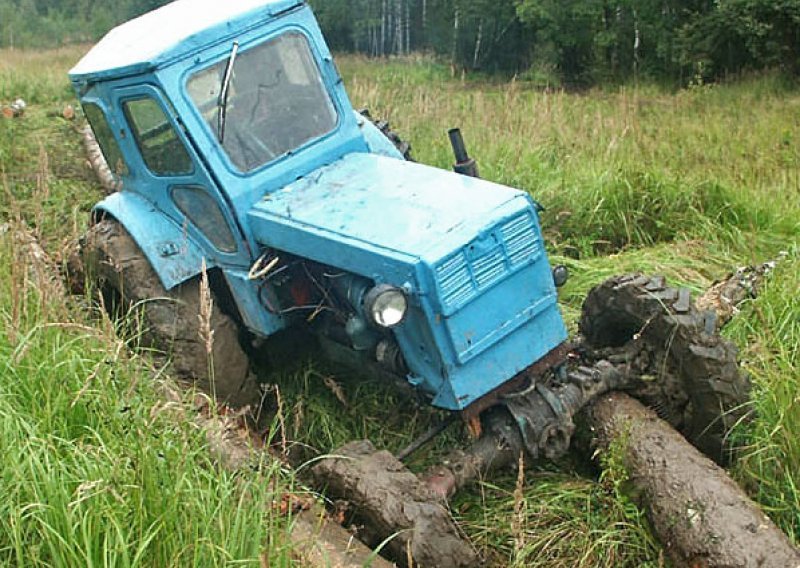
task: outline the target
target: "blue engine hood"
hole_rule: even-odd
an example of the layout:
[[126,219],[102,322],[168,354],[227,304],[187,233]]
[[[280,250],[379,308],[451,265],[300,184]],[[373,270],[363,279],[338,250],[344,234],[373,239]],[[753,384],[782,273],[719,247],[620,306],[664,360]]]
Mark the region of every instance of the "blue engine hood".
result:
[[531,206],[529,197],[521,191],[482,180],[427,166],[372,154],[353,153],[274,193],[267,195],[250,209],[249,222],[259,243],[346,269],[354,270],[337,244],[381,256],[389,256],[410,264],[419,259],[432,263],[475,238],[483,228],[492,226],[500,219]]

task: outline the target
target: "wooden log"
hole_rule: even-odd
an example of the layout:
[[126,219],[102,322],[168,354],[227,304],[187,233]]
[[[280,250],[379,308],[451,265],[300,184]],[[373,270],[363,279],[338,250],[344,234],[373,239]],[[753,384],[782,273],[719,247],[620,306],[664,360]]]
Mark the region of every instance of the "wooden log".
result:
[[756,265],[744,266],[740,267],[723,279],[715,282],[701,295],[696,299],[695,304],[699,310],[710,310],[716,314],[716,328],[720,329],[730,321],[738,311],[739,305],[748,299],[755,298],[758,294],[766,277],[786,255],[783,251],[778,257],[773,260]]
[[480,559],[470,542],[461,535],[447,508],[437,495],[388,451],[378,450],[367,440],[350,442],[313,467],[313,475],[319,484],[327,487],[326,494],[335,498],[347,499],[354,509],[354,516],[361,521],[374,544],[386,539],[386,545],[392,556],[399,561],[406,559],[406,565],[447,568],[466,568],[480,565]]
[[612,393],[601,397],[588,408],[587,420],[599,449],[620,452],[636,497],[646,510],[653,528],[676,566],[698,568],[800,568],[800,553],[781,530],[753,503],[723,469],[702,454],[668,424],[636,400],[622,393]]

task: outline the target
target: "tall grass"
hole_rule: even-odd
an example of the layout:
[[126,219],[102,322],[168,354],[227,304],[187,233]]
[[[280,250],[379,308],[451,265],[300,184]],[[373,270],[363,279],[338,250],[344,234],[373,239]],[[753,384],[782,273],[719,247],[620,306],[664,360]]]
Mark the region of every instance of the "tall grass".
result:
[[[0,472],[0,564],[24,566],[218,566],[233,563],[258,565],[261,555],[278,565],[288,563],[288,548],[281,543],[284,521],[273,505],[290,486],[290,480],[275,463],[265,462],[259,470],[235,475],[218,468],[207,455],[204,432],[191,421],[192,408],[163,406],[156,393],[151,370],[128,356],[128,348],[115,338],[110,324],[94,327],[79,314],[64,312],[62,297],[43,302],[40,290],[20,275],[29,268],[19,264],[12,274],[20,279],[14,281],[5,269],[0,275],[0,443],[3,453]],[[0,265],[6,267],[20,260],[11,232],[0,238]],[[265,546],[271,535],[273,548]],[[67,321],[54,316],[72,316]]]
[[582,256],[688,238],[729,241],[743,251],[750,241],[740,233],[767,232],[786,236],[800,231],[800,154],[798,150],[800,97],[769,76],[738,85],[707,87],[669,94],[653,88],[596,90],[580,95],[531,89],[521,82],[487,85],[451,79],[442,73],[422,73],[420,62],[396,63],[377,71],[365,59],[352,58],[340,64],[355,105],[371,107],[373,115],[390,119],[397,130],[413,142],[419,160],[446,168],[453,162],[445,128],[461,126],[471,154],[478,159],[483,177],[527,190],[548,209],[542,218],[553,246]]
[[88,208],[97,191],[78,176],[71,176],[64,156],[77,155],[69,126],[34,105],[24,118],[11,121],[15,136],[0,138],[4,158],[0,188],[0,450],[0,566],[159,566],[290,565],[291,549],[286,538],[287,518],[275,504],[292,489],[293,479],[277,462],[266,459],[251,471],[229,473],[213,462],[207,451],[206,433],[192,420],[195,411],[189,402],[165,402],[157,391],[161,373],[131,353],[130,346],[119,339],[101,310],[86,311],[86,305],[66,296],[57,266],[36,251],[37,242],[58,254],[64,241],[76,235],[81,199]]
[[800,427],[800,296],[800,249],[795,244],[787,258],[779,264],[774,275],[766,284],[758,298],[747,305],[725,332],[741,346],[741,358],[746,369],[752,375],[755,387],[752,423],[749,428],[744,454],[735,469],[736,476],[748,489],[786,532],[800,540]]
[[65,78],[65,74],[91,46],[87,45],[72,45],[57,49],[44,51],[9,49],[0,49],[0,101],[9,102],[20,97],[29,104],[39,104],[63,102],[72,99],[71,87]]
[[574,472],[536,471],[527,474],[521,492],[516,496],[509,489],[511,478],[503,478],[483,484],[480,492],[469,494],[459,499],[458,512],[469,518],[469,531],[475,545],[498,566],[538,566],[572,568],[631,567],[658,566],[660,548],[651,535],[643,515],[629,500],[604,484],[599,484]]

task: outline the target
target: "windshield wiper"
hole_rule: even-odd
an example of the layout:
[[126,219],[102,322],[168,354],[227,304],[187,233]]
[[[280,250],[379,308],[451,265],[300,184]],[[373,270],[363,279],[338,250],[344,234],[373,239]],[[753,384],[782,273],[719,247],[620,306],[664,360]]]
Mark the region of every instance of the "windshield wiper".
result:
[[238,42],[234,40],[227,62],[224,73],[219,96],[217,103],[217,131],[220,144],[222,144],[224,140],[225,126],[230,83],[232,77],[233,69],[239,46]]

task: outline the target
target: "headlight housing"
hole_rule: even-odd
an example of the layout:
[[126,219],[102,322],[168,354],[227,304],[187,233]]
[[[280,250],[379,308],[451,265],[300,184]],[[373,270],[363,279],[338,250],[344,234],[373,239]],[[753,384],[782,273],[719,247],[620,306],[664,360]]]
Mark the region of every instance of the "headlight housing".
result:
[[364,309],[369,319],[373,324],[383,328],[391,328],[401,323],[404,319],[406,315],[408,307],[408,299],[405,291],[401,288],[385,284],[381,284],[368,291],[364,298]]

